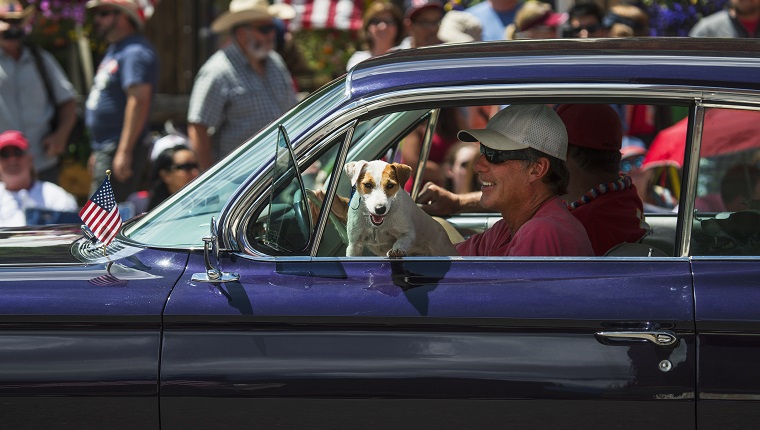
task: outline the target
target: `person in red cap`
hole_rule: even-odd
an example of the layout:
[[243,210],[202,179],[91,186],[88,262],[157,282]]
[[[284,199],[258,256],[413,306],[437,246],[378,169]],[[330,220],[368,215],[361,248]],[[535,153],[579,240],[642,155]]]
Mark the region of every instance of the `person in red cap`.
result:
[[621,147],[623,136],[622,124],[619,115],[608,104],[565,104],[557,106],[556,111],[567,128],[568,136],[567,166],[570,172],[570,182],[565,199],[571,212],[585,227],[593,246],[596,255],[603,255],[613,247],[623,242],[636,243],[650,230],[644,219],[643,205],[636,188],[629,176],[620,173]]
[[78,210],[76,199],[62,188],[52,183],[35,179],[32,157],[29,152],[29,144],[26,138],[20,131],[10,130],[0,134],[0,199],[0,227],[23,226],[27,224],[26,210],[34,208],[58,211],[74,212]]
[[141,33],[148,14],[133,0],[90,0],[85,6],[92,11],[95,33],[110,44],[98,67],[85,107],[85,123],[90,135],[92,152],[88,165],[92,173],[91,192],[95,192],[106,177],[106,170],[112,170],[111,184],[117,201],[124,201],[127,196],[139,188],[143,170],[147,164],[149,147],[145,142],[148,132],[148,119],[152,101],[158,81],[158,57],[154,48]]
[[66,150],[69,138],[77,119],[75,100],[76,92],[59,63],[51,54],[26,40],[34,14],[34,6],[22,7],[19,1],[2,1],[0,5],[0,132],[8,130],[18,130],[24,133],[30,144],[29,150],[39,177],[45,180],[57,182],[60,171],[59,157]]

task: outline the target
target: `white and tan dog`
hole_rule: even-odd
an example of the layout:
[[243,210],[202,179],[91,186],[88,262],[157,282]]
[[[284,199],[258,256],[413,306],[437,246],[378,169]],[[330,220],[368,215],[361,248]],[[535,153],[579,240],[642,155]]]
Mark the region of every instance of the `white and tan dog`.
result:
[[347,221],[348,242],[346,256],[361,256],[365,247],[374,254],[379,256],[398,257],[408,255],[458,255],[442,226],[416,205],[403,186],[410,177],[412,170],[409,166],[397,163],[390,164],[380,160],[370,161],[359,160],[345,164],[345,171],[355,189],[349,205]]

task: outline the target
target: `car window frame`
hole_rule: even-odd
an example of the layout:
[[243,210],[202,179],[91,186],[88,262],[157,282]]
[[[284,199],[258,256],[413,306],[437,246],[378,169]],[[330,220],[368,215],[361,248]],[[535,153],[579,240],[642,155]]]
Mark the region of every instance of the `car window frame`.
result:
[[[643,84],[589,84],[501,84],[495,85],[446,87],[427,89],[424,94],[411,90],[400,90],[367,97],[362,103],[349,103],[337,111],[330,123],[329,130],[335,130],[358,118],[369,115],[374,116],[393,111],[416,109],[434,109],[446,106],[466,106],[476,99],[478,104],[502,104],[507,99],[515,103],[534,102],[549,99],[557,103],[576,102],[662,104],[672,106],[688,106],[691,127],[697,121],[696,110],[697,103],[704,103],[706,91],[710,90],[709,103],[730,106],[754,106],[759,109],[758,92],[682,86],[676,85],[655,87]],[[307,136],[303,136],[294,144],[300,164],[306,150],[319,146],[319,142],[326,134],[323,130],[315,129]],[[682,210],[676,217],[679,225],[674,243],[678,252],[672,258],[688,258],[688,252],[684,252],[686,227],[682,226],[684,219]],[[681,180],[686,191],[693,189],[690,179],[695,174],[684,169]],[[246,250],[241,253],[254,258],[269,258]],[[693,132],[689,132],[687,143],[687,151],[691,149]],[[689,193],[682,192],[681,199],[692,198]],[[316,256],[316,248],[312,247],[310,258]],[[324,259],[347,257],[318,257]],[[685,164],[688,159],[688,152],[685,156]],[[616,258],[637,258],[633,257],[611,257]]]

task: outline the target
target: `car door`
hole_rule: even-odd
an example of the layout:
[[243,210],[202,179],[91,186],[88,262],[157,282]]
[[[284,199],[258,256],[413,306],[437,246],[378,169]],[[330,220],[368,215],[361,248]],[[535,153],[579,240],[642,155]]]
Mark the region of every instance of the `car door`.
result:
[[693,136],[697,164],[693,163],[694,204],[692,222],[688,224],[693,263],[699,362],[698,375],[698,421],[702,429],[735,429],[753,427],[760,417],[760,312],[757,305],[760,301],[758,258],[760,254],[760,216],[758,211],[760,200],[760,172],[757,162],[760,151],[760,112],[756,107],[735,108],[705,104],[698,107],[696,116],[705,123]]
[[[249,426],[289,428],[501,428],[512,426],[523,428],[695,428],[695,386],[696,352],[691,274],[687,257],[517,258],[411,257],[396,259],[326,255],[309,250],[310,237],[303,232],[303,222],[312,213],[304,202],[301,175],[310,165],[280,158],[270,180],[272,193],[251,206],[250,252],[221,252],[218,266],[227,282],[210,282],[204,274],[217,263],[209,254],[192,253],[185,274],[174,289],[165,309],[161,375],[161,419],[164,430],[202,425],[226,428]],[[333,139],[341,149],[335,151],[338,166],[353,153],[342,146],[351,141],[353,129]]]

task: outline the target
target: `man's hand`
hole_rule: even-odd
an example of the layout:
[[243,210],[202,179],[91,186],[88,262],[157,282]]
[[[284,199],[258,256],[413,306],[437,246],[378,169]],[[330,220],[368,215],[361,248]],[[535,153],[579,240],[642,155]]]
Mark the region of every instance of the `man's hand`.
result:
[[431,182],[427,182],[423,187],[416,201],[424,211],[431,215],[435,215],[442,216],[449,215],[458,211],[460,206],[459,200],[459,196]]
[[66,146],[66,139],[56,133],[52,133],[43,138],[42,143],[43,149],[46,155],[50,157],[56,157],[64,153]]
[[117,151],[114,157],[112,165],[113,170],[113,174],[116,179],[121,182],[125,182],[131,177],[133,173],[131,168],[132,162],[132,154],[123,152]]

